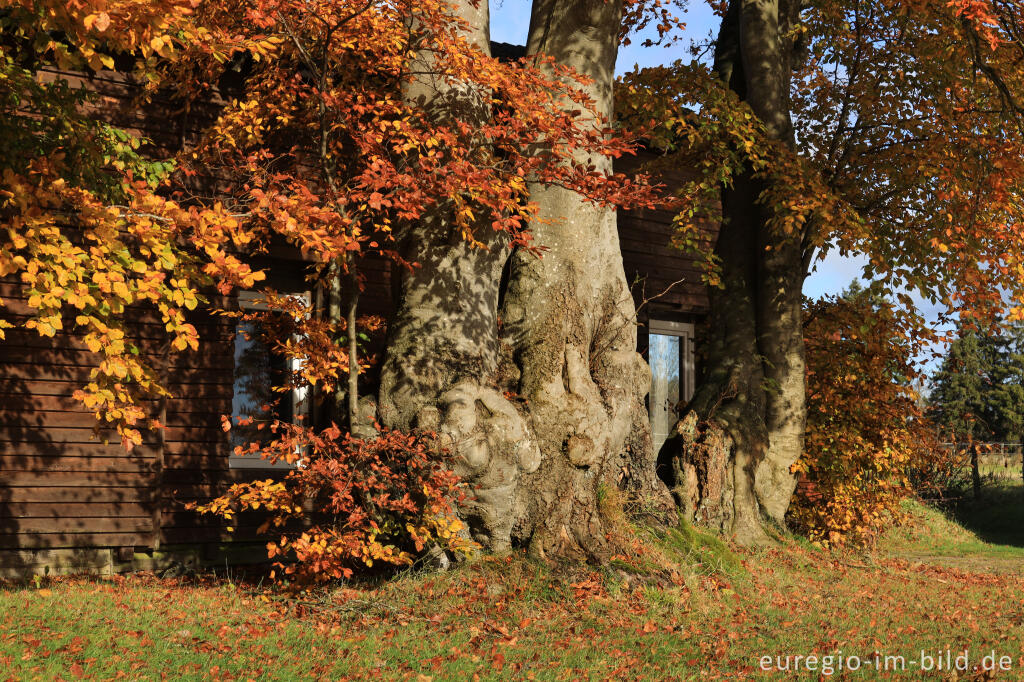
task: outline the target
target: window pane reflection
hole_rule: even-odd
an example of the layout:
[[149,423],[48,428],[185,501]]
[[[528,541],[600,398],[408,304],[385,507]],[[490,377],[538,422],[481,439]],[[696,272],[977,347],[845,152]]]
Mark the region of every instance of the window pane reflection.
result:
[[649,399],[651,424],[655,451],[659,450],[667,438],[677,419],[676,407],[680,400],[680,363],[682,338],[678,336],[650,333],[649,338],[649,362],[652,373],[652,381]]

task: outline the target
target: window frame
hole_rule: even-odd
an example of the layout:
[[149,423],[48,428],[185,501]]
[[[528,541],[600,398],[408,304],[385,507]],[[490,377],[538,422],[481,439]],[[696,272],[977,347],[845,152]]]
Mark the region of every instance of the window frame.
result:
[[[236,443],[231,441],[227,467],[231,470],[293,470],[301,467],[301,460],[294,463],[283,461],[272,463],[268,460],[254,454],[244,455],[236,455],[234,451]],[[259,291],[244,290],[237,293],[237,304],[240,311],[269,311],[270,307],[265,302],[265,296]],[[308,417],[308,386],[292,388],[291,394],[292,420],[299,416]],[[232,411],[231,418],[233,427],[240,415],[236,415],[234,403],[237,365],[237,350],[234,350],[232,364]],[[311,300],[311,291],[291,292],[286,295],[301,299],[307,306]],[[288,371],[294,371],[301,368],[301,360],[288,359],[289,364]],[[234,348],[237,349],[237,336],[242,323],[239,319],[235,325]]]
[[[696,378],[696,369],[694,339],[695,329],[695,323],[653,318],[647,321],[647,360],[650,364],[651,335],[678,337],[679,341],[679,355],[677,359],[679,368],[679,401],[685,403],[692,399],[695,390]],[[652,396],[648,392],[647,403],[648,418],[652,426],[652,439],[655,416]],[[660,449],[660,445],[655,443],[656,449]],[[652,389],[654,379],[652,370]]]

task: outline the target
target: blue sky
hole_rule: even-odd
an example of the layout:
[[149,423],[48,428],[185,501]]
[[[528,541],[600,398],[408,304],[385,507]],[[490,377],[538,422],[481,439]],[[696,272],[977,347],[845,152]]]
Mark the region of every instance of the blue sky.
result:
[[[718,32],[719,19],[711,11],[705,2],[695,0],[684,17],[687,25],[685,37],[672,46],[644,48],[640,44],[644,38],[635,39],[632,44],[620,49],[617,67],[619,73],[632,69],[635,65],[648,66],[672,62],[678,59],[689,60],[691,56],[688,49],[691,40],[702,40]],[[846,258],[836,255],[830,255],[823,261],[818,263],[815,270],[807,279],[804,286],[804,294],[813,297],[837,293],[844,289],[854,278],[858,277],[865,262],[863,258]],[[530,0],[491,0],[491,40],[515,44],[525,44],[529,25]]]

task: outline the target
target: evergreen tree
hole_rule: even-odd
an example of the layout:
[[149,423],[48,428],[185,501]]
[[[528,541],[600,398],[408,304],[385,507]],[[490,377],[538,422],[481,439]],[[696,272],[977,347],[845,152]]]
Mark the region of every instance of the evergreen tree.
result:
[[951,345],[939,369],[932,378],[932,391],[929,399],[931,416],[940,429],[943,438],[951,440],[1019,442],[1024,434],[1024,329],[1018,324],[1003,324],[995,334],[964,326],[960,330],[957,338]]
[[1019,324],[1008,324],[993,333],[987,333],[974,327],[963,326],[933,378],[929,415],[940,428],[940,437],[955,442],[966,442],[970,444],[972,475],[975,494],[979,494],[981,484],[976,443],[984,441],[1020,442],[1024,433],[1024,330]]
[[933,378],[929,413],[939,428],[943,438],[955,442],[959,441],[992,440],[995,436],[996,417],[991,399],[995,382],[999,339],[965,326],[960,329],[957,338],[952,342],[940,367]]
[[989,401],[992,412],[992,430],[999,441],[1020,443],[1024,437],[1024,328],[1018,323],[1006,327],[997,343]]

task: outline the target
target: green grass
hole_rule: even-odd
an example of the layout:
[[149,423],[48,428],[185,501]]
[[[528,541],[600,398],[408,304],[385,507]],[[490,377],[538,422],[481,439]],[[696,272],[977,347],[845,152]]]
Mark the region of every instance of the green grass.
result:
[[[647,549],[600,570],[584,566],[554,567],[531,562],[519,553],[482,559],[446,573],[411,573],[380,585],[319,591],[296,597],[214,579],[160,580],[150,576],[53,579],[38,585],[8,585],[0,591],[0,671],[14,679],[247,679],[270,680],[339,679],[709,679],[761,677],[760,656],[872,656],[875,651],[916,660],[920,651],[970,650],[975,663],[991,650],[1013,657],[1013,671],[1003,678],[1020,679],[1024,664],[1024,581],[1020,571],[1003,571],[1001,563],[1024,561],[1022,548],[996,544],[921,505],[909,506],[912,523],[889,534],[871,551],[826,552],[792,540],[770,549],[743,551],[685,525],[669,530],[639,529]],[[973,516],[979,524],[1015,510]],[[863,669],[850,679],[876,679],[875,672]],[[918,679],[921,671],[910,668],[895,677]],[[818,674],[804,670],[795,679],[818,679]],[[981,563],[958,565],[944,561],[965,558]]]
[[741,557],[719,537],[702,532],[681,518],[676,527],[654,531],[655,542],[667,552],[672,560],[681,565],[705,574],[720,574],[736,580],[745,574]]
[[1020,567],[1024,567],[1024,489],[1019,485],[990,485],[984,489],[981,500],[973,500],[970,494],[953,507],[948,515],[915,501],[906,502],[905,507],[910,516],[909,522],[887,534],[880,546],[883,551],[893,555],[933,557],[958,560],[976,567],[988,561],[994,566],[1009,561],[1021,561]]
[[1020,484],[1022,480],[1022,469],[1020,461],[1015,461],[1007,467],[1001,464],[982,463],[979,467],[979,473],[983,477],[1007,481]]
[[979,500],[966,500],[956,508],[955,513],[958,522],[981,539],[991,544],[1008,546],[1019,549],[1024,547],[1024,486],[1001,482],[997,484],[989,484],[982,489],[982,494]]

